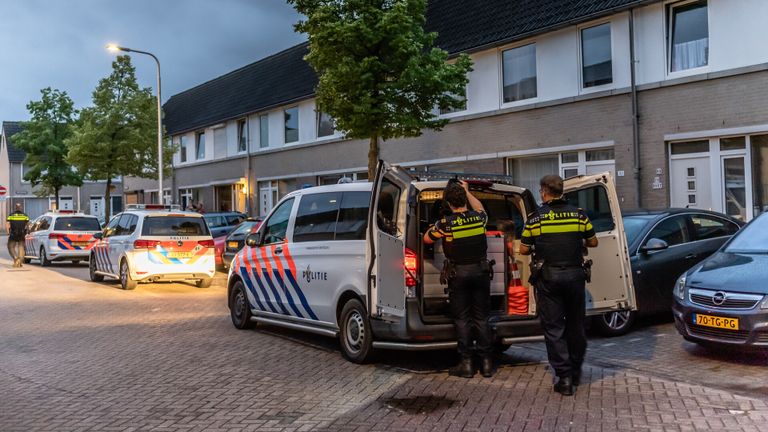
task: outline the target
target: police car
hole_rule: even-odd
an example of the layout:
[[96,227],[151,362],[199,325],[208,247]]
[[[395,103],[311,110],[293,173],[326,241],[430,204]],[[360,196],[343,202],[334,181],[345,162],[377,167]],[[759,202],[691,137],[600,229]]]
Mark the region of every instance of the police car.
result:
[[52,262],[67,260],[77,264],[82,260],[87,260],[91,249],[97,241],[93,236],[101,230],[99,221],[97,217],[65,210],[46,212],[31,222],[28,227],[28,232],[25,237],[25,255],[24,262],[29,263],[32,259],[39,260],[40,266],[49,266]]
[[197,213],[180,211],[177,206],[149,205],[129,205],[126,211],[113,217],[103,232],[96,235],[98,242],[90,251],[90,279],[95,282],[101,282],[105,276],[119,279],[123,289],[132,290],[140,282],[175,281],[193,282],[199,287],[205,288],[211,285],[215,270],[214,242],[203,216]]
[[[542,339],[532,287],[527,283],[529,256],[514,256],[520,242],[500,233],[500,227],[514,221],[519,239],[526,218],[537,206],[531,192],[515,185],[508,176],[431,173],[415,173],[381,162],[373,183],[357,183],[315,187],[289,193],[274,207],[257,232],[246,237],[246,246],[235,255],[228,276],[228,302],[234,327],[242,330],[257,323],[275,325],[338,338],[345,357],[354,362],[365,362],[376,349],[424,350],[456,347],[455,329],[449,313],[448,296],[439,278],[445,256],[440,243],[425,246],[421,236],[442,215],[442,191],[451,177],[466,180],[488,214],[488,259],[495,261],[491,291],[491,323],[499,349],[520,342]],[[585,209],[596,230],[600,245],[589,252],[594,264],[586,301],[590,316],[612,310],[635,310],[634,290],[617,194],[610,173],[566,179],[565,184],[568,201]]]

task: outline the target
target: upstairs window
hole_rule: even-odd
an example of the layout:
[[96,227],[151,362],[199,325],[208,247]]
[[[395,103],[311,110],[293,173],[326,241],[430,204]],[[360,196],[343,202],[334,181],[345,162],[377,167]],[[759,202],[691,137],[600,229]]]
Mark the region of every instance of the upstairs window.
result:
[[260,145],[259,143],[260,148],[265,148],[269,146],[269,121],[268,114],[264,114],[259,116],[259,123]]
[[332,117],[328,114],[322,111],[318,111],[317,120],[317,137],[324,137],[332,135],[335,133],[335,126]]
[[197,132],[196,137],[195,152],[197,161],[205,158],[205,132]]
[[187,162],[187,147],[186,136],[182,135],[180,138],[180,162],[182,163]]
[[291,143],[299,141],[299,116],[298,107],[293,107],[284,110],[284,133],[285,143]]
[[238,145],[237,152],[245,152],[247,149],[246,120],[242,119],[237,122],[237,134],[238,139],[237,141]]
[[672,72],[681,71],[694,68],[706,66],[708,62],[709,47],[708,40],[708,13],[706,1],[697,1],[690,3],[670,6],[669,15],[670,67]]
[[588,88],[612,83],[611,31],[610,22],[581,30],[582,56],[582,82],[584,88]]
[[459,106],[454,108],[449,107],[441,108],[439,110],[440,114],[443,115],[467,110],[467,101],[466,96],[461,96],[453,94],[450,94],[451,97],[459,103]]
[[535,98],[537,94],[536,48],[534,43],[524,46],[507,50],[502,52],[503,74],[503,99],[504,103],[508,103],[526,99]]

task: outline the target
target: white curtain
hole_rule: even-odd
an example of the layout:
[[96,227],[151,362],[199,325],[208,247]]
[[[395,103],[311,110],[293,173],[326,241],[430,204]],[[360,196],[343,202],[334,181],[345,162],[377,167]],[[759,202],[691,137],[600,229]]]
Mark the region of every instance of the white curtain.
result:
[[708,62],[708,38],[704,38],[675,44],[673,48],[672,67],[672,71],[680,71],[698,67],[706,66]]

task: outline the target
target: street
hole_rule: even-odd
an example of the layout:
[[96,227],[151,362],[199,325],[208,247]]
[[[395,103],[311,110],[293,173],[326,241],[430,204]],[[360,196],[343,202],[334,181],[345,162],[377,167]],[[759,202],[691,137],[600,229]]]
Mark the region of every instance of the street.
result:
[[500,358],[497,374],[492,379],[448,377],[446,370],[456,359],[452,352],[413,353],[381,352],[373,364],[357,365],[343,359],[335,340],[264,326],[241,332],[232,327],[226,303],[225,274],[221,274],[208,290],[184,284],[139,285],[135,291],[122,291],[116,281],[90,283],[86,265],[58,264],[43,269],[35,263],[11,270],[4,236],[0,241],[0,420],[1,431],[52,430],[263,431],[346,430],[417,431],[630,430],[765,430],[768,418],[768,353],[710,352],[682,340],[668,318],[645,319],[633,333],[617,338],[591,337],[583,383],[572,398],[553,393],[543,342],[513,346]]

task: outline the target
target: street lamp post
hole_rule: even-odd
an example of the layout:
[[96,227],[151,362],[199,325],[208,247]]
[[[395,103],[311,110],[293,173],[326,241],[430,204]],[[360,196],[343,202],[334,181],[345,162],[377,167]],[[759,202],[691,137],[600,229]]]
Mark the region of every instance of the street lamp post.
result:
[[112,52],[116,52],[120,51],[127,52],[133,52],[150,56],[155,60],[157,69],[157,134],[158,156],[158,198],[159,204],[164,204],[163,175],[163,158],[162,141],[163,137],[162,126],[161,86],[161,75],[159,59],[153,54],[149,52],[119,46],[115,44],[107,44],[107,49]]

